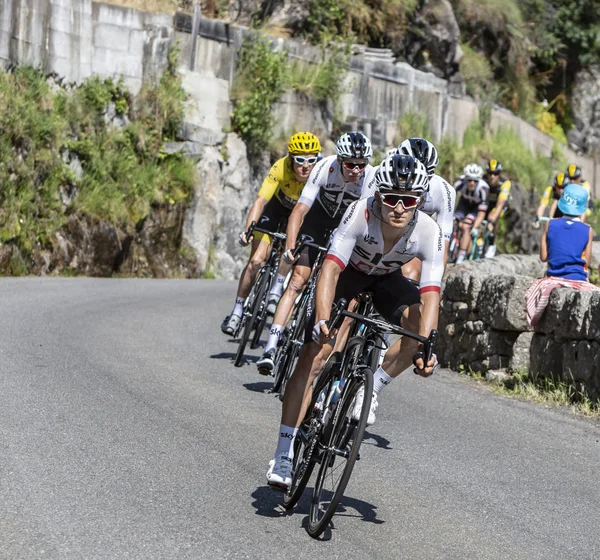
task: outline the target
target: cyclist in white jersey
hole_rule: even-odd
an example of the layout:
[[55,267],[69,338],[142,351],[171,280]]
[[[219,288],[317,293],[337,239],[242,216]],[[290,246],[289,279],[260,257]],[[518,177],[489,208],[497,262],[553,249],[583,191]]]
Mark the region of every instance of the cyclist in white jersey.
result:
[[[410,138],[400,143],[396,153],[413,156],[424,164],[427,170],[429,178],[429,188],[419,209],[433,217],[441,228],[445,244],[444,261],[445,265],[448,257],[448,248],[452,234],[454,217],[454,209],[456,197],[456,191],[448,182],[435,172],[439,162],[438,154],[434,144],[423,138]],[[420,277],[421,265],[420,260],[415,258],[404,266],[402,270],[405,277],[418,281]]]
[[471,248],[472,241],[471,236],[477,236],[478,229],[485,218],[488,209],[489,187],[488,183],[482,179],[483,175],[483,169],[477,164],[473,163],[466,166],[463,171],[464,173],[454,184],[457,195],[459,192],[461,196],[455,211],[455,218],[460,221],[460,226],[463,234],[460,241],[459,251],[456,263],[463,262]]
[[[378,169],[375,195],[354,203],[348,208],[336,233],[321,271],[316,290],[316,309],[311,315],[299,361],[285,391],[277,451],[267,473],[268,485],[285,488],[290,486],[294,439],[311,397],[312,384],[332,350],[333,339],[326,322],[329,318],[333,301],[342,297],[349,301],[362,291],[371,291],[376,310],[389,321],[426,336],[437,326],[441,283],[444,267],[444,249],[441,229],[432,218],[417,209],[428,186],[428,176],[424,165],[410,156],[394,155],[387,157]],[[425,365],[419,343],[404,336],[389,349],[382,365],[374,373],[374,394],[367,424],[374,423],[378,392],[414,362],[419,374],[426,377],[433,373],[437,364],[435,356]],[[402,275],[402,265],[416,256],[423,262],[420,289]],[[364,395],[358,392],[353,413],[359,415]]]
[[[344,212],[351,203],[370,194],[369,186],[374,169],[368,162],[372,154],[371,143],[365,135],[359,132],[350,132],[342,135],[336,145],[337,155],[326,157],[315,166],[288,221],[285,260],[292,263],[292,252],[299,234],[309,235],[320,246],[326,245],[330,233],[337,227]],[[301,253],[288,286],[278,305],[263,356],[257,362],[258,371],[264,375],[270,374],[274,366],[274,356],[278,341],[291,313],[294,303],[307,281],[318,253],[315,248],[307,248]]]

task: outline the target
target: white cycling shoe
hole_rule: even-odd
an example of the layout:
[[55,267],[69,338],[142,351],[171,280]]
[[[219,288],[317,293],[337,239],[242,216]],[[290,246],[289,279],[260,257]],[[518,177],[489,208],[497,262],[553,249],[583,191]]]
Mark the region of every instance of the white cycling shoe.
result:
[[268,470],[266,476],[268,485],[278,489],[282,489],[286,490],[291,486],[292,480],[292,473],[293,461],[286,455],[280,455],[270,461]]
[[[359,422],[362,409],[364,397],[364,387],[360,387],[355,397],[351,416],[353,420]],[[367,426],[374,424],[376,419],[375,415],[378,405],[377,394],[373,393],[368,417],[367,420]]]

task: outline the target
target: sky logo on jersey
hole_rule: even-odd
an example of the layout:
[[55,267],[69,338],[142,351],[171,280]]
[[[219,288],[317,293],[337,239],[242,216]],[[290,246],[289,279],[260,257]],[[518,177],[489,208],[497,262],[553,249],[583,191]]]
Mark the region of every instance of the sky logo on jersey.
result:
[[370,245],[374,245],[377,244],[377,241],[374,236],[373,236],[368,233],[366,233],[364,237],[364,241],[368,244]]

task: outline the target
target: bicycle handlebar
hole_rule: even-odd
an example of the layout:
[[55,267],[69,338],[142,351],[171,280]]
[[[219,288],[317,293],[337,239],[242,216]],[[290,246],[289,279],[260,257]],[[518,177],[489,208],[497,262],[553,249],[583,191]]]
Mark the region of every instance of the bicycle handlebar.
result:
[[311,247],[316,249],[321,252],[326,252],[328,249],[317,244],[312,241],[308,240],[313,238],[307,235],[301,235],[298,241],[297,240],[296,246],[292,251],[294,258],[297,258],[302,251],[306,247]]
[[270,231],[264,228],[257,226],[254,220],[250,225],[249,229],[246,233],[246,239],[249,239],[252,235],[254,231],[264,233],[268,235],[281,241],[286,241],[286,234],[275,232]]

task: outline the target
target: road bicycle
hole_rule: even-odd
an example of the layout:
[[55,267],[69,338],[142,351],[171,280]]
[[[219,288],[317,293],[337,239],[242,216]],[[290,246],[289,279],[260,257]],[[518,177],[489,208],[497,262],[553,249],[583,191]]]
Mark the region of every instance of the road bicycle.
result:
[[238,347],[234,362],[236,367],[240,367],[243,363],[244,352],[248,342],[251,342],[250,347],[255,349],[258,345],[267,320],[267,301],[270,288],[275,279],[282,253],[285,245],[286,235],[281,233],[272,232],[256,225],[256,222],[252,222],[246,234],[246,239],[250,238],[255,231],[269,235],[272,240],[269,257],[259,270],[250,293],[244,303],[242,316],[238,333],[242,333],[238,343]]
[[320,271],[323,262],[328,249],[314,243],[310,237],[304,235],[299,238],[298,244],[294,250],[295,257],[306,247],[311,247],[317,250],[318,254],[305,287],[296,302],[289,321],[279,340],[274,359],[274,366],[272,374],[274,378],[274,384],[270,392],[277,393],[282,397],[288,382],[295,368],[304,339],[306,322],[310,313],[309,306]]
[[[484,220],[479,227],[477,237],[473,239],[471,250],[467,258],[469,260],[480,260],[485,257],[485,254],[489,245],[490,237],[490,232],[487,226],[488,222]],[[464,234],[459,225],[464,222],[456,219],[454,223],[453,231],[451,237],[448,252],[448,263],[455,263],[457,259],[460,248],[460,242]]]
[[[427,338],[392,324],[383,319],[347,311],[345,300],[340,300],[329,323],[329,329],[336,328],[343,316],[350,317],[362,326],[359,333],[349,338],[345,344],[343,351],[332,356],[315,382],[310,405],[294,441],[294,454],[291,486],[284,495],[283,504],[286,509],[292,509],[300,499],[317,465],[319,465],[315,480],[309,515],[307,531],[313,537],[317,538],[325,531],[343,496],[359,454],[367,423],[373,392],[373,370],[377,357],[373,350],[382,342],[386,333],[407,336],[424,344],[424,361],[431,359],[438,332],[433,329]],[[361,388],[364,392],[362,407],[357,421],[353,417],[355,397]],[[362,305],[359,297],[359,310]]]

